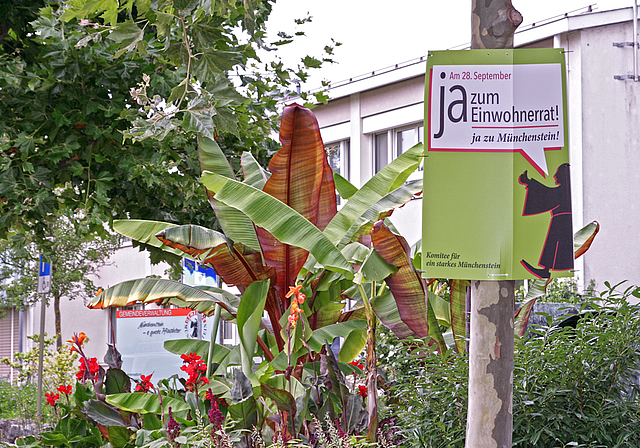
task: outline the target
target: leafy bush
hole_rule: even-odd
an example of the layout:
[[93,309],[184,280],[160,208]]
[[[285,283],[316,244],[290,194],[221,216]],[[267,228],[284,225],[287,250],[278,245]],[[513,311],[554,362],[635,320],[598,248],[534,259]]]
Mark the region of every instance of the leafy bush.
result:
[[632,287],[621,293],[608,285],[609,289],[601,295],[601,301],[590,303],[582,309],[583,316],[575,327],[558,328],[552,326],[535,332],[537,336],[525,344],[518,342],[514,377],[514,446],[554,447],[558,446],[613,447],[640,446],[640,407],[637,401],[640,346],[640,312],[637,306],[628,304],[629,299],[640,298],[640,288]]
[[[640,288],[632,287],[621,292],[607,284],[608,290],[603,293],[597,302],[589,302],[582,307],[582,317],[574,328],[549,327],[536,330],[533,338],[516,340],[514,379],[514,426],[513,443],[515,447],[619,447],[640,446],[640,406],[638,402],[638,371],[640,364],[640,312],[638,306],[629,304],[630,299],[640,298]],[[403,447],[464,447],[467,402],[468,362],[466,355],[416,356],[427,346],[412,341],[415,347],[411,355],[402,355],[402,350],[389,350],[391,365],[403,365],[395,371],[397,376],[387,400],[399,419],[398,429],[403,432]]]
[[8,381],[0,379],[0,419],[35,419],[37,403],[37,387],[33,384],[28,384],[21,386],[14,386]]
[[[39,358],[39,335],[26,336],[35,342],[35,347],[24,353],[15,353],[16,362],[11,362],[8,358],[4,358],[0,361],[19,370],[18,385],[13,385],[6,381],[0,380],[0,419],[21,418],[32,421],[36,417],[37,399],[37,388],[36,384]],[[45,333],[45,345],[43,374],[43,392],[54,391],[58,385],[71,383],[74,376],[74,369],[73,364],[77,358],[75,354],[69,351],[70,345],[66,344],[59,350],[52,349],[55,339],[47,338]],[[42,406],[42,419],[46,424],[55,422],[54,414],[48,406]],[[43,395],[43,404],[47,402]]]

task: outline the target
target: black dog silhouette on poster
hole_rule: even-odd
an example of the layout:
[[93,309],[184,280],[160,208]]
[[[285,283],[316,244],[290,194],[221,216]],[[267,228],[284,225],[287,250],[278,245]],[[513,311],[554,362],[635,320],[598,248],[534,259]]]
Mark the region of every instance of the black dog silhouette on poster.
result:
[[550,270],[563,271],[573,269],[574,254],[573,245],[569,164],[565,163],[559,166],[554,176],[557,187],[548,187],[536,180],[529,178],[526,171],[519,176],[519,182],[527,188],[524,207],[523,216],[528,216],[547,212],[551,212],[551,219],[547,236],[538,265],[540,267],[535,267],[526,261],[521,259],[521,264],[532,274],[539,278],[550,278]]

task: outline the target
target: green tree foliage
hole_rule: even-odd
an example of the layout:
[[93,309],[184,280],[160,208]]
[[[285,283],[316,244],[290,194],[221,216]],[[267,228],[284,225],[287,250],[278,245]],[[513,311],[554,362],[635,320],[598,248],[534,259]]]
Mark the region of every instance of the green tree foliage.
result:
[[[60,304],[63,299],[80,299],[87,301],[93,298],[98,288],[93,280],[101,268],[107,264],[109,257],[119,248],[121,237],[112,235],[102,236],[95,234],[89,236],[80,229],[75,229],[69,218],[61,218],[50,223],[47,230],[51,238],[43,240],[18,234],[9,240],[0,240],[0,309],[9,307],[28,308],[44,297],[46,301],[53,300],[58,349],[62,346]],[[38,294],[37,289],[40,255],[52,266],[51,279],[51,292],[45,295]]]
[[[196,132],[216,139],[238,168],[240,152],[251,151],[259,162],[266,163],[273,145],[270,137],[277,100],[286,94],[293,78],[306,80],[308,66],[303,63],[293,71],[277,63],[260,65],[257,50],[266,46],[264,24],[271,10],[271,0],[208,2],[178,0],[161,2],[108,0],[100,2],[71,1],[63,3],[11,0],[0,34],[0,235],[5,238],[11,231],[34,232],[41,238],[47,237],[47,218],[61,210],[84,210],[93,230],[102,230],[101,222],[121,216],[215,226],[215,216],[201,212],[208,207],[203,187],[196,181],[199,174],[194,136]],[[272,48],[289,40],[279,37]]]

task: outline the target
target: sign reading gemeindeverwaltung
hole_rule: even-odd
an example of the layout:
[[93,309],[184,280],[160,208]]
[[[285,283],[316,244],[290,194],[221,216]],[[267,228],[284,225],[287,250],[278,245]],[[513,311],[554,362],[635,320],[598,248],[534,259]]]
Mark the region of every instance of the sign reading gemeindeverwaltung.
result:
[[209,328],[206,316],[200,314],[196,311],[189,309],[161,309],[144,309],[120,310],[116,311],[117,333],[117,348],[121,352],[123,363],[122,368],[127,374],[136,379],[143,375],[153,374],[154,381],[163,378],[167,378],[175,374],[183,375],[180,369],[182,362],[180,357],[164,349],[164,341],[180,339],[209,339]]
[[423,247],[422,262],[426,277],[490,280],[561,277],[573,275],[573,241],[570,188],[564,51],[560,49],[533,49],[529,50],[471,50],[431,52],[428,58],[425,95],[425,121],[428,149],[424,172]]

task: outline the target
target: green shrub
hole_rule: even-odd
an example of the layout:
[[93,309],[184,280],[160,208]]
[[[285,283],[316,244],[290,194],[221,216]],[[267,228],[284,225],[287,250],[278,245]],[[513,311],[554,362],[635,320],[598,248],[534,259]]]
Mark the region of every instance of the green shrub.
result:
[[35,418],[36,413],[37,389],[35,385],[31,384],[27,384],[23,386],[14,386],[8,381],[0,379],[0,419],[16,419],[20,418],[29,419]]
[[[582,308],[583,316],[574,328],[551,327],[536,330],[533,339],[516,340],[514,379],[514,422],[513,445],[517,447],[555,448],[568,446],[583,447],[640,447],[640,406],[638,402],[638,371],[640,364],[640,310],[628,302],[640,298],[640,288],[633,287],[620,292],[608,285],[609,289],[601,295],[599,302],[589,302]],[[468,362],[466,355],[430,356],[423,357],[392,354],[390,364],[403,366],[395,370],[396,378],[388,396],[388,402],[399,419],[398,429],[403,432],[404,447],[464,447],[467,402]],[[425,350],[414,342],[416,350]]]
[[558,446],[613,447],[640,446],[640,407],[637,401],[638,383],[638,369],[640,365],[640,313],[637,306],[628,304],[629,300],[640,297],[640,288],[633,287],[619,293],[612,287],[601,296],[601,303],[590,303],[588,308],[583,306],[583,315],[576,327],[559,329],[552,327],[536,331],[537,336],[525,343],[517,342],[516,365],[514,375],[514,446],[554,447]]

